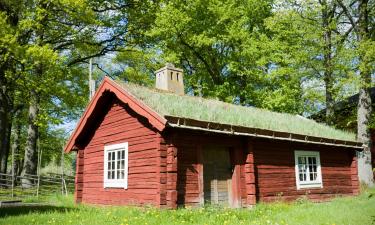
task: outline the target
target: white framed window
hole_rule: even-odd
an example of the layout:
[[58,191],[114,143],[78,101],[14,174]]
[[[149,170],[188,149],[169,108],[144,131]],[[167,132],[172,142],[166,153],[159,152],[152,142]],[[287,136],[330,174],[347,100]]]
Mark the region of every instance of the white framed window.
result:
[[297,190],[305,188],[314,188],[318,187],[322,188],[323,186],[321,170],[320,157],[320,153],[317,151],[295,151],[295,168],[296,180]]
[[127,179],[128,181],[128,143],[127,142],[123,143],[111,145],[104,146],[104,188],[113,187],[119,188],[123,188],[127,189],[128,184]]

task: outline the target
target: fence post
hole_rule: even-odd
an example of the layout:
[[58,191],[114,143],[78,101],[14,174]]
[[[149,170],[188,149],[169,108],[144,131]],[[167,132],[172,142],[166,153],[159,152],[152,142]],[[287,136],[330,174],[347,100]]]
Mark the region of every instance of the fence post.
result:
[[39,152],[38,156],[38,160],[37,175],[37,189],[36,196],[39,197],[40,180],[40,169],[41,165],[42,153],[42,149],[40,147],[39,140],[39,136],[38,139],[38,152]]
[[64,145],[62,145],[61,158],[61,190],[63,196],[64,194],[64,182],[65,184],[64,179]]
[[12,180],[11,187],[12,185],[11,196],[13,200],[14,197],[14,173],[15,175],[14,166],[14,149],[12,146],[12,164],[11,162],[12,170]]

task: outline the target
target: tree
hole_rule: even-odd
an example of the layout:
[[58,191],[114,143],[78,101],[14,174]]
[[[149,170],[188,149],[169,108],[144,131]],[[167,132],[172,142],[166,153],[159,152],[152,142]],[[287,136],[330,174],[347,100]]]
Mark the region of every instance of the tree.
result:
[[375,53],[373,49],[375,48],[375,42],[374,27],[375,23],[374,18],[374,11],[375,2],[367,0],[358,0],[350,2],[345,2],[341,0],[337,0],[338,3],[347,17],[347,22],[351,25],[356,37],[356,45],[358,65],[357,71],[359,73],[360,83],[357,116],[357,139],[364,144],[364,152],[359,153],[358,162],[358,169],[360,181],[368,185],[373,185],[373,175],[371,161],[371,146],[372,146],[370,134],[370,129],[372,106],[369,90],[372,83],[371,75],[375,70],[374,61],[375,63]]
[[150,36],[155,40],[160,50],[162,58],[183,67],[186,73],[185,80],[189,90],[198,95],[214,97],[229,102],[234,102],[245,105],[257,105],[261,102],[257,93],[263,85],[264,65],[257,65],[262,53],[259,51],[261,34],[266,31],[263,22],[271,13],[271,7],[272,1],[255,1],[251,0],[243,1],[231,0],[209,1],[193,0],[187,1],[167,1],[160,9],[156,16],[155,26],[149,32]]
[[358,108],[358,115],[357,119],[358,127],[358,132],[357,134],[358,140],[363,142],[365,146],[363,153],[359,156],[359,175],[361,180],[366,184],[373,185],[373,177],[371,161],[371,147],[372,145],[369,127],[370,123],[370,117],[372,110],[371,99],[369,89],[371,86],[371,75],[374,69],[375,56],[372,51],[372,55],[367,53],[368,49],[374,49],[375,45],[373,28],[370,24],[368,0],[362,0],[358,2],[359,19],[358,17],[357,37],[359,44],[359,59],[360,63],[359,67],[360,77],[360,86]]
[[303,112],[308,115],[315,113],[325,106],[325,119],[327,124],[332,125],[335,118],[334,111],[334,103],[352,94],[355,87],[353,80],[356,78],[351,71],[352,67],[353,51],[347,41],[347,37],[351,30],[346,28],[347,26],[341,23],[343,15],[338,9],[337,3],[333,1],[320,0],[322,1],[284,1],[283,4],[279,5],[273,17],[267,19],[267,28],[273,33],[270,37],[271,47],[272,51],[270,55],[276,71],[290,70],[290,73],[299,78],[302,88]]
[[18,61],[18,57],[20,53],[20,46],[24,43],[24,39],[18,37],[16,27],[18,26],[20,18],[20,14],[23,9],[23,4],[12,1],[2,0],[0,3],[0,25],[3,29],[0,29],[1,36],[0,41],[0,173],[6,173],[7,167],[7,159],[9,154],[10,144],[10,136],[11,132],[13,108],[14,104],[13,100],[13,96],[15,89],[17,79],[20,75],[15,65]]
[[133,1],[111,0],[96,1],[92,0],[75,1],[71,0],[58,1],[38,0],[18,2],[3,0],[0,1],[1,21],[3,35],[0,39],[0,64],[1,68],[0,81],[1,90],[0,103],[0,110],[1,166],[1,171],[6,171],[8,157],[10,146],[11,117],[14,104],[18,104],[14,97],[14,93],[21,89],[25,94],[22,102],[28,110],[26,148],[24,160],[24,173],[35,174],[37,153],[36,143],[39,137],[46,137],[40,131],[59,123],[64,119],[68,119],[76,117],[84,104],[87,94],[83,94],[86,90],[84,82],[86,77],[82,73],[82,64],[87,63],[88,59],[102,56],[108,53],[117,51],[120,47],[124,48],[126,45],[137,44],[137,39],[143,35],[140,28],[148,24],[151,14],[145,12],[152,11],[156,1]]

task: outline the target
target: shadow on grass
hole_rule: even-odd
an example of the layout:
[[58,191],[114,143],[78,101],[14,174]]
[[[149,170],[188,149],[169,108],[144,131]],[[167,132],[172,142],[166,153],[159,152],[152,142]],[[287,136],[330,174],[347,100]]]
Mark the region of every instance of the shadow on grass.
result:
[[12,216],[16,216],[33,213],[49,213],[56,212],[63,213],[68,212],[75,211],[78,209],[71,207],[58,206],[48,205],[24,205],[20,206],[15,206],[1,207],[0,210],[0,218],[2,218]]

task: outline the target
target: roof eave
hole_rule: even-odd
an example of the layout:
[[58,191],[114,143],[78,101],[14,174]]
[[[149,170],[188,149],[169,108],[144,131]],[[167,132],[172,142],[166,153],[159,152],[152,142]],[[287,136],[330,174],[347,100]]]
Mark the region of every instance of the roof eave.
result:
[[222,124],[213,122],[196,120],[192,119],[172,116],[164,116],[168,121],[168,125],[169,127],[204,131],[209,132],[252,137],[295,142],[314,144],[349,148],[358,150],[359,151],[363,150],[363,144],[359,142],[348,141],[318,137],[296,134],[292,133],[275,131],[263,129],[255,128],[251,128],[239,126],[235,126],[228,124]]

